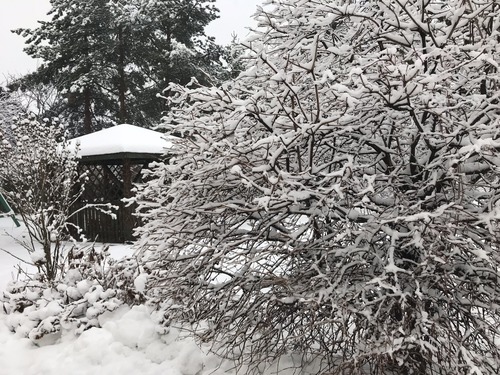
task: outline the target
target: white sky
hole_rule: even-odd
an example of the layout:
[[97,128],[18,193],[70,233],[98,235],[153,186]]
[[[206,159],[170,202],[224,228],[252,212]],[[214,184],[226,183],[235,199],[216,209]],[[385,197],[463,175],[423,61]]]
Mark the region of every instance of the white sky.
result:
[[[0,82],[10,75],[20,75],[36,68],[36,62],[23,52],[24,38],[10,32],[13,29],[23,27],[33,28],[37,26],[37,20],[44,19],[50,7],[50,0],[0,0]],[[262,4],[263,0],[217,0],[216,5],[220,11],[220,18],[209,25],[206,30],[207,34],[215,36],[219,44],[226,44],[230,42],[232,33],[236,33],[240,39],[244,39],[248,32],[247,28],[256,24],[251,17],[258,5]]]

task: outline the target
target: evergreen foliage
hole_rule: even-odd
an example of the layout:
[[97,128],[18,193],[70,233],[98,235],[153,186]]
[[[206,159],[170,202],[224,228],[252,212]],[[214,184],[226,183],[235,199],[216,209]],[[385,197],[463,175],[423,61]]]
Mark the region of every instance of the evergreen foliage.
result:
[[195,331],[202,340],[214,340],[214,350],[236,358],[254,368],[286,354],[298,357],[297,368],[309,362],[319,363],[318,374],[497,374],[500,370],[500,335],[499,168],[499,56],[500,6],[497,1],[400,1],[272,0],[259,12],[260,30],[246,43],[248,64],[242,75],[218,89],[172,86],[172,101],[180,106],[166,121],[165,127],[185,136],[168,163],[157,163],[151,170],[150,181],[141,187],[137,200],[145,224],[140,230],[144,265],[151,270],[148,294],[167,303],[166,322],[178,319],[195,324]]
[[204,27],[217,17],[217,9],[212,5],[215,0],[200,2],[192,0],[136,0],[132,1],[110,0],[51,0],[52,8],[49,13],[51,20],[40,22],[40,27],[33,29],[19,29],[15,32],[25,37],[27,46],[25,50],[32,57],[42,59],[43,63],[37,71],[23,79],[27,88],[40,82],[55,85],[67,99],[67,105],[60,114],[81,128],[77,133],[88,133],[98,128],[112,124],[129,122],[147,127],[160,119],[165,107],[156,96],[164,90],[170,81],[185,84],[194,76],[203,82],[210,82],[211,75],[223,72],[219,60],[221,48],[214,43],[213,39],[205,36]]

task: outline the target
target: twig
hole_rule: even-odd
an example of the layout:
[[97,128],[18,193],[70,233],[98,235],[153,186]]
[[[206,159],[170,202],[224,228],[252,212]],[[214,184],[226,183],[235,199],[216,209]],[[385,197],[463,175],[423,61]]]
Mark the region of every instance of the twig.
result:
[[35,266],[34,264],[27,261],[15,255],[9,251],[2,248],[0,248],[0,250],[8,254],[18,260],[29,265],[34,266]]

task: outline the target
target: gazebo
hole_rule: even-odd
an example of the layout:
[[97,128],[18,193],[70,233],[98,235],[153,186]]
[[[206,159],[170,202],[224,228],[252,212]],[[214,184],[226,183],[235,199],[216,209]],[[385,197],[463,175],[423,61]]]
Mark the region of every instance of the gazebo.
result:
[[119,208],[115,212],[115,218],[97,208],[89,208],[81,210],[71,218],[72,223],[81,228],[87,239],[105,242],[122,243],[133,239],[133,230],[137,223],[136,219],[133,215],[134,207],[126,205],[122,200],[133,196],[132,189],[133,183],[141,181],[141,170],[151,162],[158,159],[172,147],[176,137],[167,137],[163,134],[155,131],[127,124],[122,124],[70,140],[70,148],[79,145],[78,157],[80,157],[79,166],[81,173],[86,172],[88,179],[84,193],[74,207],[75,211],[88,204],[111,204]]

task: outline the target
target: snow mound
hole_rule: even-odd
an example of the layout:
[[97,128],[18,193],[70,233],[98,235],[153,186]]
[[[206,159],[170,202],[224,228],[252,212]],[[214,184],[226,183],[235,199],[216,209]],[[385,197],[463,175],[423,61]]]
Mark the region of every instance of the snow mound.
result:
[[0,314],[0,374],[47,375],[63,374],[86,375],[96,374],[119,375],[137,374],[152,375],[164,375],[227,374],[222,368],[218,370],[220,360],[211,355],[204,354],[192,339],[186,338],[180,340],[178,331],[172,330],[165,336],[159,334],[147,308],[144,306],[124,307],[102,318],[102,328],[90,328],[79,336],[65,335],[55,344],[38,347],[32,344],[30,340],[11,334],[1,320],[6,317]]

